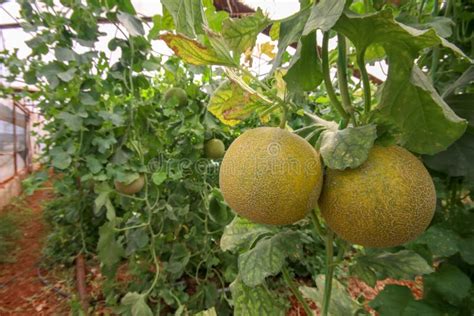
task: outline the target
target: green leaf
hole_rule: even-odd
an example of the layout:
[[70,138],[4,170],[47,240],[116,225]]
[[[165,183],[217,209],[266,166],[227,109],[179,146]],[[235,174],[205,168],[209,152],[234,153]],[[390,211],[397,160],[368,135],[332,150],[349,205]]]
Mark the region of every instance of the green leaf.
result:
[[204,33],[203,28],[204,23],[203,14],[203,10],[201,1],[189,0],[162,0],[161,2],[165,8],[169,11],[173,18],[177,33],[178,32],[184,34],[192,38]]
[[287,73],[283,78],[287,84],[288,91],[311,91],[316,89],[316,87],[320,85],[323,79],[321,63],[317,53],[316,36],[314,32],[306,36],[303,36],[298,43],[297,49],[291,60]]
[[209,42],[211,47],[219,58],[223,60],[227,61],[232,64],[237,65],[240,59],[240,54],[234,54],[235,58],[231,55],[229,46],[225,40],[221,35],[210,30],[206,28],[206,34],[208,37]]
[[92,141],[92,144],[97,146],[100,153],[104,153],[108,150],[110,149],[113,144],[117,143],[117,141],[114,137],[113,135],[108,135],[104,137],[95,136]]
[[281,64],[283,55],[286,51],[287,47],[291,44],[297,42],[300,38],[302,34],[305,24],[310,14],[310,8],[306,8],[287,18],[279,22],[279,32],[278,47],[278,51],[273,64],[273,69],[275,69]]
[[64,121],[64,125],[68,127],[71,130],[76,132],[81,130],[83,121],[81,117],[79,115],[66,112],[60,112],[56,117]]
[[375,125],[371,124],[358,127],[350,127],[340,130],[336,128],[323,131],[318,141],[318,147],[325,164],[330,168],[343,170],[347,168],[356,168],[365,162],[377,136]]
[[76,55],[74,51],[68,48],[62,47],[56,47],[54,50],[56,59],[60,61],[73,61],[76,59]]
[[136,292],[129,292],[122,298],[121,303],[126,306],[130,306],[131,315],[134,316],[152,316],[154,315],[152,311],[146,302],[147,295],[145,294],[140,294]]
[[465,261],[471,265],[474,265],[474,236],[470,236],[472,237],[461,239],[458,244],[461,256],[463,259]]
[[49,153],[51,154],[51,160],[53,167],[63,170],[69,167],[72,161],[71,157],[67,152],[63,151],[57,151]]
[[210,308],[212,309],[205,310],[195,314],[194,316],[218,316],[216,311],[214,307]]
[[128,13],[122,12],[117,13],[117,17],[120,23],[124,26],[131,36],[138,36],[143,35],[145,34],[143,26],[140,20],[134,16]]
[[119,114],[106,111],[99,111],[98,115],[103,119],[106,121],[110,121],[114,126],[122,126],[124,123],[124,118]]
[[68,71],[58,73],[57,75],[62,81],[67,82],[71,81],[74,77],[74,75],[76,72],[76,68],[71,68],[67,70]]
[[[449,38],[452,34],[452,29],[455,24],[454,23],[451,18],[441,16],[437,16],[431,17],[425,17],[422,23],[418,23],[417,19],[412,19],[415,21],[410,21],[407,19],[403,19],[397,18],[398,21],[406,24],[417,29],[423,30],[430,29],[430,28],[434,29],[439,36],[445,38]],[[414,17],[409,17],[412,18]]]
[[167,264],[167,271],[174,274],[178,277],[184,272],[186,266],[191,258],[191,254],[184,244],[178,243],[173,245],[171,256]]
[[[384,85],[380,102],[376,110],[376,117],[382,122],[393,126],[401,145],[414,152],[422,154],[434,154],[444,150],[455,141],[462,136],[466,129],[467,122],[456,115],[434,89],[426,76],[417,66],[413,66],[411,70],[406,69],[406,61],[402,59],[398,61],[391,61],[388,78]],[[410,73],[409,78],[404,73]]]
[[123,247],[119,244],[115,238],[115,234],[114,225],[112,222],[108,222],[99,228],[99,239],[97,247],[98,252],[98,256],[101,262],[105,267],[110,268],[116,265],[121,259],[125,253]]
[[399,143],[410,150],[419,153],[433,154],[445,149],[463,134],[466,127],[466,122],[458,117],[446,104],[436,92],[422,71],[413,64],[420,50],[434,46],[441,45],[450,49],[460,56],[465,56],[459,49],[442,38],[438,36],[434,30],[421,31],[394,21],[391,11],[386,10],[366,15],[359,15],[351,13],[343,13],[334,27],[335,30],[347,36],[359,51],[364,51],[370,46],[376,44],[381,45],[388,56],[389,72],[385,83],[382,89],[379,103],[375,109],[374,120],[385,126],[396,136]]
[[367,284],[372,287],[375,287],[377,280],[377,275],[371,267],[363,263],[356,262],[356,263],[350,266],[349,267],[349,271],[351,276],[354,276],[363,281]]
[[220,241],[220,246],[223,251],[229,251],[236,252],[245,249],[249,248],[252,243],[263,234],[272,234],[276,232],[276,229],[272,227],[259,224],[255,224],[248,220],[238,216],[236,216],[232,222],[225,227],[223,234]]
[[418,254],[410,250],[402,250],[396,253],[391,253],[383,251],[376,251],[374,250],[372,254],[357,256],[355,262],[350,271],[365,282],[371,286],[375,286],[374,273],[378,279],[384,279],[389,277],[397,279],[414,279],[415,276],[426,274],[433,272],[433,268]]
[[259,241],[254,248],[240,255],[238,261],[239,271],[242,280],[246,285],[251,287],[259,285],[263,283],[266,277],[278,274],[283,266],[288,255],[299,247],[301,247],[301,242],[299,233],[294,231],[283,231],[271,237],[265,238]]
[[271,20],[263,14],[262,10],[258,9],[255,14],[241,18],[234,19],[230,18],[223,22],[222,31],[222,35],[234,53],[239,55],[255,45],[257,35],[261,32],[270,24]]
[[269,35],[271,39],[271,40],[275,41],[279,39],[279,35],[281,22],[277,21],[275,21],[272,25],[270,30]]
[[447,89],[448,94],[445,100],[454,111],[460,116],[468,120],[469,124],[464,135],[444,151],[440,152],[433,156],[424,156],[423,159],[427,166],[432,169],[454,177],[465,177],[471,180],[474,180],[474,165],[471,163],[474,158],[474,107],[472,107],[472,101],[474,98],[474,94],[470,93],[465,93],[457,95],[451,95]]
[[[356,315],[356,311],[362,308],[356,301],[352,299],[346,289],[337,279],[333,279],[331,296],[330,300],[329,309],[329,315],[337,316],[342,315]],[[316,303],[321,308],[323,300],[324,293],[325,277],[324,275],[318,275],[316,279],[316,288],[304,286],[302,286],[299,288],[304,298],[308,299]]]
[[238,277],[230,286],[234,308],[233,315],[238,316],[284,316],[286,310],[283,304],[279,302],[277,294],[272,292],[263,286],[251,287],[246,286]]
[[139,229],[127,230],[127,242],[126,255],[129,256],[133,254],[136,250],[141,249],[145,247],[149,244],[150,239],[149,238],[149,233],[147,229],[146,228],[143,228]]
[[[443,92],[442,97],[446,100],[449,105],[450,103],[447,99],[455,93],[457,89],[460,89],[470,84],[474,81],[474,66],[470,66],[455,82],[446,87],[444,91]],[[456,113],[470,121],[474,121],[474,119],[470,119],[472,118],[472,113],[474,113],[474,111],[472,111],[472,107],[468,107],[470,108],[471,116],[469,117],[463,115],[459,113],[458,113],[455,108]],[[463,95],[457,95],[459,97]]]
[[163,171],[158,171],[152,174],[152,180],[154,184],[159,186],[160,185],[168,178],[168,176],[167,172]]
[[98,159],[91,155],[87,155],[89,156],[86,156],[86,164],[89,170],[94,174],[96,174],[102,170],[102,165]]
[[344,9],[346,1],[344,0],[321,0],[316,4],[312,7],[310,16],[307,21],[303,31],[303,35],[307,35],[318,29],[324,32],[332,28],[338,20],[342,13]]
[[228,19],[229,15],[229,13],[225,11],[216,11],[214,6],[211,3],[212,9],[208,8],[205,11],[205,16],[207,21],[208,27],[212,30],[216,32],[222,32],[222,29],[224,20]]
[[415,316],[419,315],[428,316],[440,316],[444,314],[424,302],[419,302],[414,299],[410,289],[408,287],[396,285],[386,285],[384,289],[378,294],[376,298],[369,303],[369,306],[373,308],[382,315],[387,316]]
[[439,270],[434,273],[429,275],[424,278],[424,288],[426,292],[425,295],[428,297],[434,293],[438,294],[445,300],[451,304],[457,306],[461,304],[462,300],[468,296],[472,283],[469,277],[465,274],[456,266],[448,264],[443,264]]
[[174,51],[176,55],[183,59],[186,62],[195,65],[215,65],[232,66],[236,66],[234,60],[230,61],[226,58],[220,56],[211,48],[206,47],[196,41],[179,34],[175,35],[176,34],[167,33],[159,37]]
[[113,221],[116,217],[115,209],[110,199],[110,194],[114,191],[108,185],[107,183],[101,183],[94,186],[94,190],[97,196],[94,202],[94,214],[98,215],[103,207],[105,206],[107,210],[106,216],[109,221]]
[[269,107],[263,102],[259,96],[254,92],[245,90],[238,84],[229,80],[225,80],[214,92],[209,101],[208,110],[223,123],[230,126],[234,126],[238,124],[243,120],[247,119],[254,112],[260,113]]
[[453,255],[459,251],[458,243],[460,242],[460,238],[458,234],[451,230],[440,226],[436,225],[432,226],[426,231],[417,239],[416,238],[415,243],[426,244],[434,256],[448,257]]
[[170,15],[168,11],[164,11],[163,15],[156,15],[152,17],[153,25],[153,26],[150,30],[148,36],[148,38],[153,39],[157,39],[158,36],[160,32],[161,31],[165,30],[170,31],[174,29],[174,25],[172,16]]

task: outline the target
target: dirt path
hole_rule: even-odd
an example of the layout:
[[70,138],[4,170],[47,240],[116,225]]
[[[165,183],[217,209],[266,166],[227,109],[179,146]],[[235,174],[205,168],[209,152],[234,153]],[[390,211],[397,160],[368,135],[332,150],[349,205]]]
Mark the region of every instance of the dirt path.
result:
[[[68,303],[49,287],[43,285],[38,277],[37,265],[41,257],[42,248],[47,234],[47,230],[44,222],[42,216],[43,203],[52,198],[52,193],[48,190],[38,190],[31,196],[27,197],[23,203],[25,207],[29,209],[25,219],[19,226],[21,236],[17,241],[17,249],[14,255],[15,262],[11,263],[0,264],[0,315],[29,315],[67,315],[68,313],[65,308]],[[7,207],[1,212],[8,211],[15,211],[15,207]]]

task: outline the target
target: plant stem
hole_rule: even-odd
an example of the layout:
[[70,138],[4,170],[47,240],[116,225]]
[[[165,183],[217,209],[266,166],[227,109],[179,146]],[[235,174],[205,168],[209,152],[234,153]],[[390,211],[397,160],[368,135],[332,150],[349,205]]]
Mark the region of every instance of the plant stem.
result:
[[318,234],[322,237],[326,236],[325,235],[325,233],[321,224],[319,220],[316,212],[316,208],[314,208],[311,212],[311,216],[313,224],[317,233]]
[[328,314],[330,302],[332,286],[332,282],[334,270],[333,259],[334,251],[333,247],[334,233],[328,228],[326,239],[326,271],[324,291],[322,309],[321,316],[327,316]]
[[280,125],[278,126],[282,129],[285,129],[286,124],[287,120],[287,111],[286,107],[282,107],[282,113],[280,121]]
[[283,266],[282,271],[282,273],[284,280],[303,308],[308,316],[310,316],[314,314],[304,298],[302,296],[299,290],[295,285],[293,281],[290,276],[289,272],[286,266]]
[[[432,60],[430,72],[430,76],[433,83],[434,84],[439,61],[439,46],[437,46],[433,48],[432,56]],[[432,15],[434,17],[438,16],[439,8],[439,4],[438,0],[434,0]]]
[[360,72],[362,79],[363,84],[364,100],[364,107],[365,115],[369,113],[371,109],[371,95],[370,82],[367,71],[365,65],[365,59],[364,57],[365,53],[365,49],[363,49],[357,52],[357,62]]
[[329,36],[329,32],[325,32],[323,37],[322,52],[322,69],[326,90],[328,94],[330,100],[335,109],[345,121],[349,120],[349,115],[345,112],[343,107],[337,97],[331,82],[329,64],[329,55],[328,50]]
[[344,110],[351,116],[351,120],[355,126],[357,125],[354,113],[354,110],[352,106],[348,89],[347,74],[347,65],[346,44],[346,40],[343,34],[337,33],[338,45],[338,62],[337,73],[338,83],[340,91],[342,103]]

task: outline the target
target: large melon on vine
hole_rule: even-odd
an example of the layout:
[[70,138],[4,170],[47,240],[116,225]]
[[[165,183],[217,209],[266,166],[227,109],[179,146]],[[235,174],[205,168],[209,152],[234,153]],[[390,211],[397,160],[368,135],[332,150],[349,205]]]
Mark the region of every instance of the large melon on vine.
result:
[[399,245],[414,239],[426,229],[433,217],[436,204],[436,196],[434,184],[428,172],[419,159],[405,149],[397,146],[385,147],[375,146],[371,151],[366,162],[358,168],[350,170],[328,170],[325,176],[325,180],[319,203],[323,218],[334,232],[347,241],[369,247],[390,247]]
[[284,129],[269,127],[260,127],[245,132],[230,145],[223,159],[220,171],[220,186],[225,200],[236,213],[256,223],[276,225],[291,224],[305,217],[309,210],[315,207],[321,190],[323,174],[319,153],[304,139]]

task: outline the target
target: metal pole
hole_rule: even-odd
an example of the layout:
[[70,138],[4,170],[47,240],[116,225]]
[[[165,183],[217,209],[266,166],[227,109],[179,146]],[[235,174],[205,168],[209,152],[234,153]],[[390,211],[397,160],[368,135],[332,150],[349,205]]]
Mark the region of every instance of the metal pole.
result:
[[18,175],[17,174],[17,144],[16,125],[16,103],[14,100],[13,105],[13,115],[12,119],[13,127],[13,149],[14,167],[14,176]]

